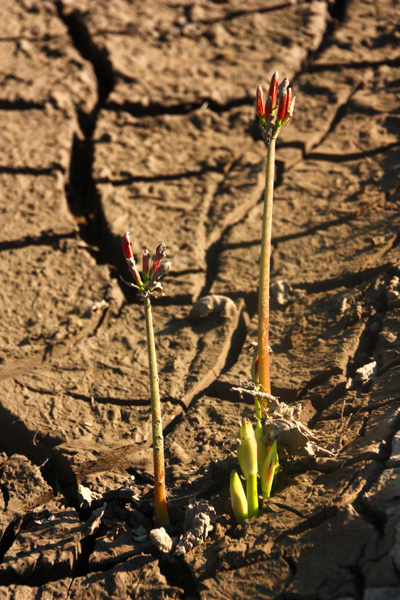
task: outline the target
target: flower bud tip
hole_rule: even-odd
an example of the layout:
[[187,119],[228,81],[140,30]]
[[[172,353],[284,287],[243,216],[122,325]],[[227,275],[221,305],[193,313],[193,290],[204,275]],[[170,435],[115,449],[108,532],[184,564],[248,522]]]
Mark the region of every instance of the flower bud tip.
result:
[[133,259],[133,250],[130,232],[126,232],[122,237],[122,246],[124,255],[126,259]]
[[272,74],[268,96],[270,99],[271,97],[272,106],[272,110],[274,110],[276,103],[277,94],[279,81],[278,80],[278,72],[276,71]]
[[163,242],[157,246],[155,254],[153,261],[152,270],[152,275],[156,272],[160,265],[162,258],[165,257],[166,251],[166,244]]
[[149,271],[150,257],[150,253],[146,248],[143,252],[142,258],[143,276],[145,281],[147,281],[149,277]]
[[257,87],[256,98],[256,105],[257,115],[259,118],[263,117],[265,113],[264,111],[263,98],[261,85]]
[[151,279],[153,281],[158,281],[168,271],[170,270],[172,266],[171,262],[168,261],[161,264],[160,265],[155,272],[153,272]]

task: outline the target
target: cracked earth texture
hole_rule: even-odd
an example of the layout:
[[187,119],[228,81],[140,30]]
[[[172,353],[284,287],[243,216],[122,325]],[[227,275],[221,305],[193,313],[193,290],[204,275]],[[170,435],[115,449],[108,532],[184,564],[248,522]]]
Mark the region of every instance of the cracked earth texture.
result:
[[[0,272],[0,599],[30,600],[137,599],[392,600],[400,597],[400,160],[399,0],[250,0],[246,3],[223,0],[97,0],[3,0],[0,30]],[[272,278],[292,286],[284,305],[271,301],[272,392],[299,410],[300,420],[312,430],[322,451],[284,462],[270,501],[258,518],[238,526],[233,519],[228,492],[229,472],[234,466],[238,420],[253,413],[252,399],[231,389],[249,377],[251,357],[245,347],[256,339],[256,312],[265,150],[254,122],[255,86],[266,83],[274,69],[290,78],[296,98],[295,118],[278,140],[273,235]],[[132,535],[137,528],[153,529],[150,411],[143,313],[140,299],[120,284],[119,276],[129,277],[122,259],[119,236],[130,229],[136,254],[165,240],[173,269],[165,280],[167,296],[153,304],[164,416],[168,489],[173,536],[181,533],[185,507],[191,499],[208,499],[216,508],[217,520],[208,540],[179,559],[163,556],[149,540]],[[208,293],[233,299],[236,308],[224,315],[217,311],[202,319],[189,318],[194,301]],[[356,370],[376,361],[374,376],[363,380]]]

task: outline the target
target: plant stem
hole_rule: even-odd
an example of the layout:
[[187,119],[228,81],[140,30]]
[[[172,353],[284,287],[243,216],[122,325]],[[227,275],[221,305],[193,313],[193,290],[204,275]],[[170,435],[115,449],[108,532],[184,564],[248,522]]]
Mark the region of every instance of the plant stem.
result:
[[[269,361],[269,310],[270,276],[271,238],[272,224],[273,193],[274,183],[275,149],[276,138],[273,137],[269,142],[267,154],[266,179],[264,198],[264,206],[262,232],[262,239],[260,263],[259,303],[258,310],[258,355],[259,381],[262,391],[271,393]],[[266,402],[261,397],[260,402],[266,408]]]
[[163,434],[159,388],[159,383],[154,336],[150,296],[147,294],[144,298],[147,344],[149,363],[151,400],[152,422],[153,450],[154,474],[154,487],[155,509],[156,515],[158,522],[161,526],[169,526],[166,500],[165,479],[164,457]]
[[259,514],[258,492],[257,485],[257,474],[249,475],[246,480],[246,492],[248,507],[248,518],[251,518]]

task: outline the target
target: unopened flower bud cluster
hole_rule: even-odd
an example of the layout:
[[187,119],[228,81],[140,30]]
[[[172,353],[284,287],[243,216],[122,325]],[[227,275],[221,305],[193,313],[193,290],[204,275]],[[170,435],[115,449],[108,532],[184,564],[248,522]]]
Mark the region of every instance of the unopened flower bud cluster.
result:
[[144,294],[163,295],[163,289],[160,280],[166,272],[170,270],[172,262],[162,262],[162,259],[165,258],[166,250],[166,246],[164,242],[158,245],[153,259],[153,263],[150,269],[150,253],[146,248],[143,252],[142,261],[142,276],[139,272],[134,258],[132,242],[130,233],[126,232],[122,238],[122,246],[127,265],[135,283],[128,283],[129,286],[138,289]]
[[286,77],[279,86],[278,75],[276,71],[271,79],[267,100],[264,105],[261,86],[258,86],[256,97],[256,108],[264,139],[268,142],[272,137],[276,138],[282,128],[288,124],[293,115],[295,100],[287,78]]

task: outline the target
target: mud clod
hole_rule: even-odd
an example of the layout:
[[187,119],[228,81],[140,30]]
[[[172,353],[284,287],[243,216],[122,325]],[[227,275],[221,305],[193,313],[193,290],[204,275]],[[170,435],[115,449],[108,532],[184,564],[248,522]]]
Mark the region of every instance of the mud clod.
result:
[[178,556],[182,556],[196,546],[205,541],[209,534],[214,529],[213,525],[216,519],[216,512],[214,507],[210,505],[207,500],[201,500],[188,506],[185,513],[185,521],[184,526],[185,532],[178,541],[174,552]]

